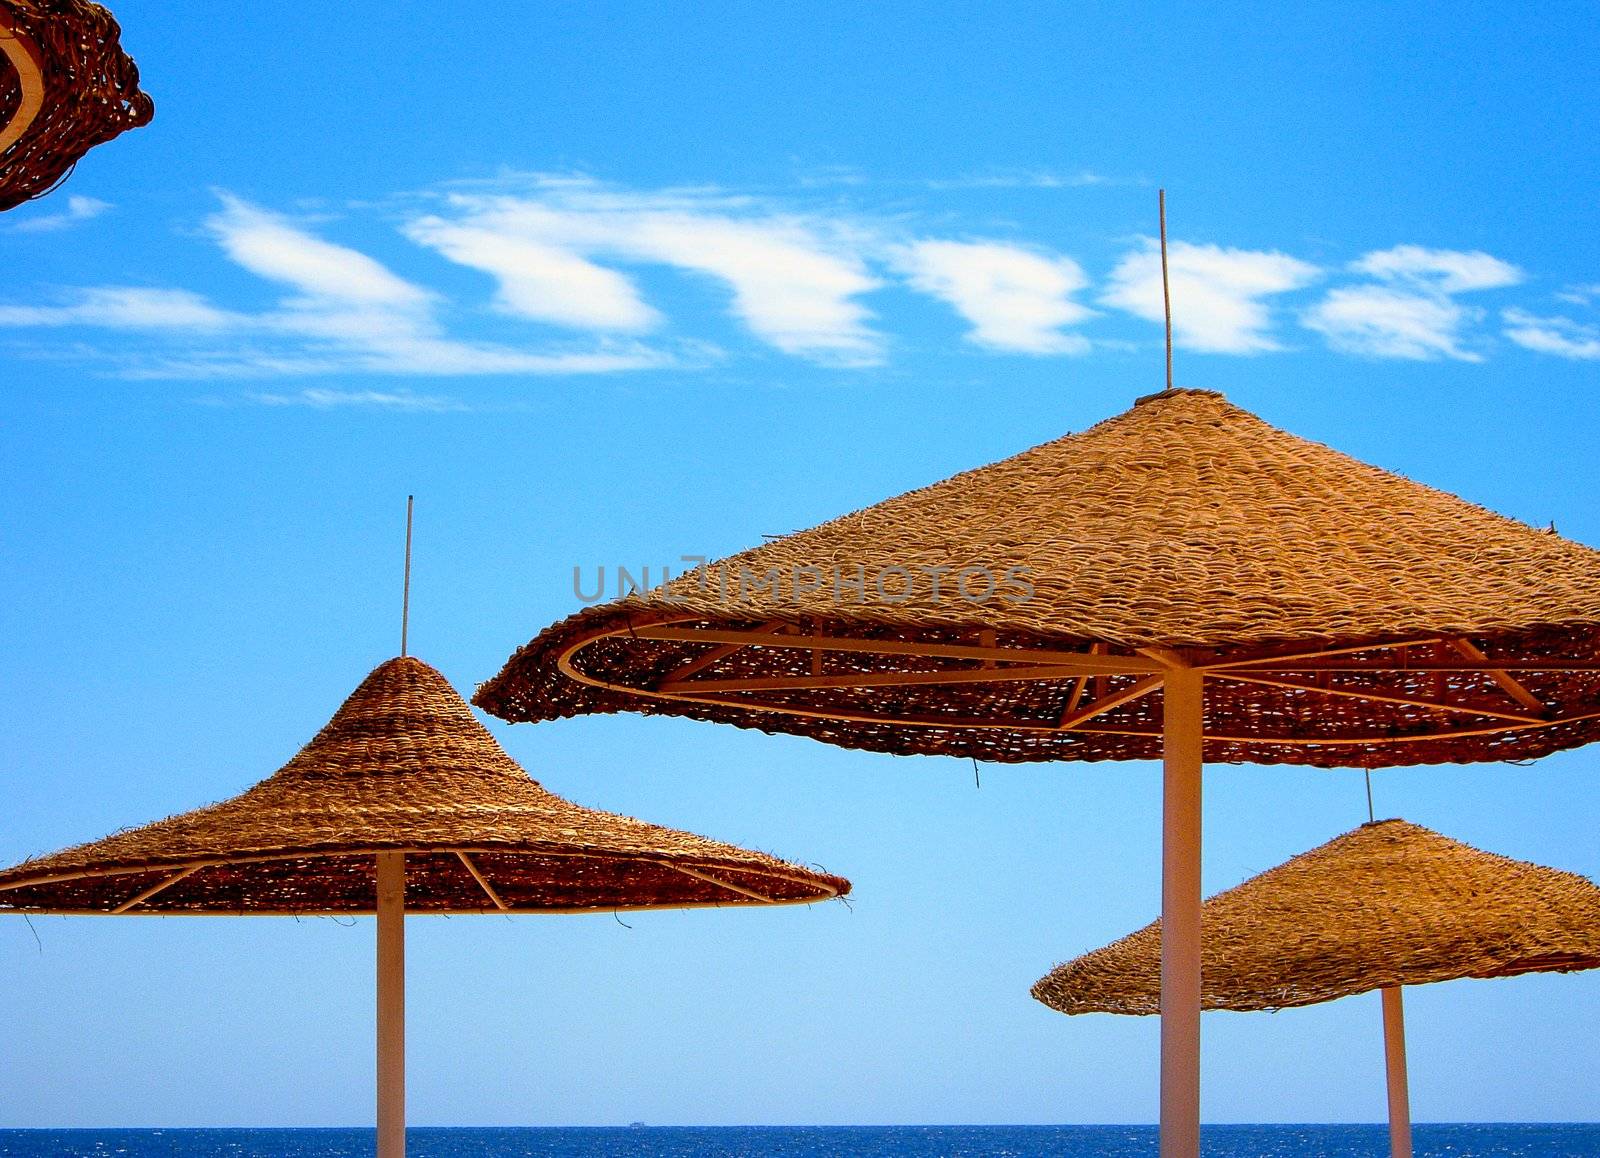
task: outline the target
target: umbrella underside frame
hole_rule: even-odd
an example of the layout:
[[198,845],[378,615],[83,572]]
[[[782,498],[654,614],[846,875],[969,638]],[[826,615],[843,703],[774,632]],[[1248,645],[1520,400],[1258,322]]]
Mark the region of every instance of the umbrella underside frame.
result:
[[121,29],[108,10],[87,0],[16,0],[0,7],[0,212],[50,192],[88,151],[128,130],[148,124],[155,110],[151,98],[140,89],[137,65],[120,47]]
[[814,903],[836,895],[820,892],[817,880],[766,869],[614,855],[512,850],[497,848],[383,847],[205,859],[48,874],[0,885],[0,911],[63,915],[244,916],[372,916],[378,909],[372,859],[382,853],[405,853],[408,864],[405,909],[412,914],[566,913],[632,911],[661,908],[661,901],[639,903],[640,874],[663,875],[674,882],[672,908],[714,908],[754,902],[773,906]]
[[554,658],[560,673],[603,701],[587,709],[671,712],[777,731],[801,732],[848,746],[888,747],[851,732],[898,733],[899,750],[1009,760],[1159,758],[1162,728],[1159,692],[1172,668],[1198,669],[1207,683],[1205,739],[1207,760],[1356,767],[1526,758],[1586,742],[1600,733],[1600,657],[1570,633],[1523,633],[1511,641],[1449,635],[1220,651],[1119,647],[1088,641],[1058,641],[988,629],[879,627],[846,620],[794,622],[716,619],[656,613],[591,616],[563,638]]

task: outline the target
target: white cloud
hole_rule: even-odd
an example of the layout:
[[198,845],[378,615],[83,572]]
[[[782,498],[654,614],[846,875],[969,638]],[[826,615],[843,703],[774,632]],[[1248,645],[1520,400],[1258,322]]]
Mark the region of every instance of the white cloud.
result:
[[1588,307],[1596,297],[1600,297],[1600,284],[1576,284],[1567,286],[1553,295],[1556,299],[1569,304]]
[[1371,357],[1428,360],[1444,357],[1465,361],[1481,361],[1481,355],[1462,348],[1457,337],[1465,321],[1477,317],[1480,311],[1468,311],[1446,295],[1411,292],[1381,285],[1336,288],[1302,315],[1302,324],[1324,336],[1330,347],[1339,352]]
[[291,393],[260,393],[247,396],[248,400],[264,405],[280,407],[305,407],[319,409],[352,408],[372,408],[435,413],[465,410],[465,406],[458,401],[444,396],[369,390],[350,391],[321,388],[309,388]]
[[698,271],[726,282],[733,292],[733,310],[754,333],[782,351],[844,365],[872,365],[882,360],[881,339],[865,325],[870,312],[852,299],[879,286],[856,256],[829,251],[802,223],[777,219],[746,221],[683,213],[649,214],[633,222],[632,239],[639,252],[683,269]]
[[581,329],[630,332],[646,331],[660,324],[662,316],[642,300],[632,282],[621,273],[592,263],[566,249],[488,229],[453,224],[431,215],[409,223],[404,231],[413,241],[436,250],[455,263],[481,270],[499,281],[499,305],[508,312],[542,322]]
[[1090,343],[1080,335],[1063,333],[1061,327],[1080,323],[1093,313],[1070,297],[1088,284],[1081,268],[1071,258],[1046,256],[1017,246],[999,243],[922,240],[904,248],[898,257],[912,287],[946,302],[973,325],[967,339],[994,350],[1035,354],[1076,354],[1088,351]]
[[[1181,242],[1169,244],[1169,270],[1175,343],[1190,349],[1218,353],[1248,354],[1281,349],[1270,333],[1271,318],[1267,298],[1305,286],[1319,275],[1317,267],[1277,251],[1244,250]],[[1148,320],[1160,323],[1164,318],[1159,242],[1145,238],[1139,249],[1124,256],[1113,269],[1102,302]]]
[[604,340],[584,347],[533,350],[457,340],[446,335],[438,321],[439,296],[406,280],[364,253],[326,241],[287,219],[224,194],[222,210],[207,221],[209,231],[229,258],[246,270],[292,291],[272,309],[257,313],[227,312],[186,290],[101,287],[81,291],[77,301],[57,306],[0,306],[0,325],[23,327],[80,324],[162,335],[183,347],[163,356],[141,351],[124,355],[124,373],[136,377],[288,376],[355,371],[399,375],[592,374],[676,365],[676,355],[633,342]]
[[377,261],[353,249],[330,243],[293,225],[280,216],[261,210],[234,197],[223,195],[224,210],[210,218],[206,224],[230,258],[244,268],[264,278],[286,284],[306,296],[294,304],[338,304],[348,307],[371,307],[420,312],[429,304],[430,294],[400,278]]
[[1519,268],[1483,252],[1430,249],[1414,245],[1399,245],[1388,250],[1371,252],[1350,265],[1353,271],[1366,274],[1380,281],[1416,283],[1446,295],[1513,286],[1521,283],[1526,276]]
[[[826,366],[869,367],[883,363],[891,341],[863,299],[890,283],[936,298],[965,320],[965,341],[992,352],[1058,355],[1119,347],[1086,327],[1097,316],[1080,297],[1159,323],[1163,308],[1158,245],[1143,238],[1125,252],[1093,297],[1081,267],[1070,257],[1020,241],[940,238],[908,213],[855,208],[838,193],[825,204],[705,187],[644,191],[615,188],[581,176],[509,175],[399,202],[402,234],[418,247],[400,258],[440,275],[448,263],[489,276],[413,280],[367,252],[330,240],[325,230],[224,194],[204,230],[229,261],[270,287],[266,305],[243,310],[183,288],[99,284],[55,294],[37,289],[0,309],[0,328],[91,327],[118,332],[116,343],[53,342],[57,355],[106,360],[132,377],[263,378],[359,373],[396,376],[593,374],[707,364],[724,356],[706,342],[660,336],[699,297],[672,273],[704,279],[755,341]],[[1375,357],[1480,361],[1484,342],[1472,331],[1486,315],[1461,295],[1519,285],[1524,271],[1485,252],[1402,245],[1368,253],[1347,266],[1347,279],[1316,299],[1297,294],[1300,321],[1338,352]],[[1175,338],[1187,349],[1238,355],[1281,349],[1274,313],[1283,297],[1314,283],[1325,271],[1283,252],[1177,242],[1170,247]],[[1596,358],[1596,326],[1509,309],[1501,313],[1507,340],[1568,358]],[[1105,181],[1095,174],[1014,172],[974,177],[967,184],[1056,187]],[[110,208],[90,198],[69,198],[62,219],[85,220]],[[310,392],[281,394],[295,405],[380,405],[377,390],[369,400],[334,402]],[[1573,283],[1555,296],[1575,306],[1592,305],[1600,286]],[[671,319],[647,297],[646,287],[674,306]],[[544,326],[571,331],[560,342]]]
[[217,331],[239,326],[249,320],[216,308],[200,296],[185,290],[107,286],[87,288],[78,292],[77,300],[69,304],[48,306],[0,306],[0,326],[30,327],[37,326],[88,325],[117,329],[146,330],[186,330]]
[[1575,360],[1600,360],[1600,327],[1581,324],[1562,316],[1537,316],[1514,307],[1501,312],[1506,336],[1512,341],[1530,350]]
[[65,211],[33,217],[26,217],[10,225],[12,232],[34,233],[59,231],[101,215],[113,208],[111,203],[82,195],[71,195],[66,198]]
[[[348,319],[339,324],[328,323],[318,326],[326,340],[284,344],[258,340],[241,342],[231,348],[206,348],[164,356],[141,355],[125,359],[122,376],[138,379],[170,379],[271,378],[359,372],[396,376],[587,375],[698,365],[714,359],[691,345],[684,356],[631,343],[612,343],[593,348],[536,352],[403,335],[382,336],[382,320]],[[261,324],[281,333],[284,329],[264,318]],[[295,329],[312,338],[311,326],[296,325]]]
[[1430,249],[1414,245],[1399,245],[1387,250],[1369,252],[1348,267],[1375,280],[1371,284],[1337,288],[1301,315],[1304,326],[1322,334],[1331,348],[1341,352],[1371,357],[1422,360],[1445,358],[1473,362],[1482,361],[1482,355],[1463,344],[1463,330],[1483,317],[1483,311],[1459,305],[1454,295],[1519,285],[1526,277],[1519,268],[1483,252]]
[[[586,258],[598,255],[629,263],[658,264],[715,278],[732,291],[731,311],[760,339],[784,352],[832,365],[867,366],[883,360],[883,338],[869,327],[870,312],[855,299],[879,286],[850,237],[825,235],[826,223],[765,210],[747,199],[694,190],[638,194],[616,192],[576,179],[536,179],[531,191],[518,194],[458,194],[449,199],[459,218],[447,224],[473,230],[480,245],[493,245],[498,240]],[[444,248],[437,223],[423,228],[411,227],[418,240]],[[518,289],[503,269],[490,271],[501,277],[502,297],[511,302]]]
[[1042,171],[1001,172],[930,180],[925,185],[931,189],[974,189],[997,188],[1039,189],[1077,188],[1118,184],[1136,184],[1143,183],[1109,177],[1090,170],[1080,170],[1069,173]]

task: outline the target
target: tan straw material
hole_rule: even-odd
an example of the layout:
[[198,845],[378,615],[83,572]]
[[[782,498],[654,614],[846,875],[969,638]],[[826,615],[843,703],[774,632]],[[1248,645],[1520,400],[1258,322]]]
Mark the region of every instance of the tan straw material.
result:
[[[1489,854],[1400,819],[1367,824],[1207,900],[1202,910],[1202,1007],[1244,1011],[1308,1005],[1376,989],[1466,978],[1494,978],[1533,972],[1582,970],[1600,966],[1600,889],[1581,876]],[[1160,999],[1161,925],[1158,921],[1114,943],[1058,966],[1031,988],[1034,998],[1063,1013],[1157,1014]]]
[[152,99],[139,88],[139,73],[132,59],[119,48],[120,26],[105,8],[85,0],[0,0],[0,211],[50,191],[90,149],[151,120],[154,111]]
[[999,761],[1156,758],[1160,752],[1162,672],[1175,663],[1205,669],[1207,760],[1362,767],[1526,758],[1600,739],[1600,553],[1279,430],[1210,391],[1165,391],[1092,428],[728,558],[653,590],[584,611],[543,631],[477,692],[474,702],[508,721],[623,710],[684,715],[881,751],[969,756]]
[[545,790],[509,758],[439,672],[415,658],[395,658],[376,667],[316,737],[277,773],[239,797],[0,871],[0,911],[259,914],[368,913],[374,910],[374,853],[405,851],[407,912],[555,911],[809,902],[845,894],[848,881],[723,843],[573,804]]

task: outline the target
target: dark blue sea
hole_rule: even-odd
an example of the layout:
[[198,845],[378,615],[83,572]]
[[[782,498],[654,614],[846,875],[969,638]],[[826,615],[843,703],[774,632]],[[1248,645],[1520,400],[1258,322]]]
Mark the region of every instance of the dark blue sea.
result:
[[[412,1128],[408,1133],[408,1158],[1144,1158],[1158,1154],[1156,1130],[1141,1126],[906,1126],[880,1127]],[[371,1129],[139,1129],[135,1130],[0,1130],[0,1158],[366,1158],[375,1152]],[[1600,1124],[1425,1124],[1414,1127],[1415,1155],[1423,1158],[1600,1158]],[[1377,1125],[1218,1125],[1203,1129],[1203,1152],[1211,1158],[1387,1158],[1387,1129]]]

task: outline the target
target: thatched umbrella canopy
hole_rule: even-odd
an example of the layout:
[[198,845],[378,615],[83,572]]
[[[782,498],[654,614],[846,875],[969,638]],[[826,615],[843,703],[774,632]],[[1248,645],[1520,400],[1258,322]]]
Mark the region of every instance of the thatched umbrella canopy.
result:
[[[1402,820],[1371,822],[1212,897],[1202,907],[1202,1002],[1205,1009],[1247,1011],[1309,1005],[1378,989],[1384,990],[1390,1081],[1390,1105],[1397,1152],[1409,1153],[1409,1118],[1399,993],[1402,986],[1466,978],[1498,978],[1534,972],[1566,972],[1600,967],[1600,889],[1582,876],[1487,853]],[[1161,1005],[1161,926],[1159,920],[1132,934],[1056,967],[1031,988],[1034,998],[1063,1013],[1158,1014]]]
[[813,902],[845,894],[851,886],[841,878],[706,838],[579,806],[546,791],[509,758],[438,671],[414,658],[400,656],[376,667],[312,741],[274,775],[236,798],[30,861],[0,872],[0,912],[82,914],[377,914],[379,922],[379,1129],[383,1158],[403,1153],[403,913],[559,912]]
[[805,903],[841,894],[849,883],[759,853],[571,803],[548,791],[511,760],[438,671],[412,656],[388,660],[371,672],[317,736],[278,772],[236,798],[0,870],[0,908],[16,911],[78,913],[370,914],[375,911],[373,856],[384,851],[406,853],[408,911],[417,912],[558,912],[759,903]]
[[1167,390],[1092,428],[711,564],[651,591],[586,610],[541,632],[476,693],[477,704],[510,721],[625,710],[682,715],[879,751],[967,756],[993,761],[1164,759],[1164,901],[1168,990],[1163,1016],[1163,1155],[1197,1154],[1201,759],[1362,767],[1531,758],[1600,739],[1600,553],[1279,430],[1210,391]]
[[[1202,1002],[1207,1010],[1255,1011],[1309,1005],[1394,986],[1600,967],[1600,888],[1579,875],[1486,853],[1406,821],[1393,819],[1367,824],[1210,898],[1202,908]],[[1128,936],[1056,967],[1031,988],[1034,998],[1063,1013],[1157,1014],[1160,994],[1160,920]]]
[[1368,767],[1535,757],[1600,738],[1600,553],[1279,430],[1210,391],[1163,392],[1092,428],[735,555],[638,595],[583,611],[539,634],[476,692],[475,703],[509,721],[621,710],[673,714],[813,737],[843,746],[1001,761],[1161,758],[1161,676],[1176,658],[1207,675],[1206,758],[1217,761]]
[[151,120],[154,108],[152,99],[140,89],[137,65],[120,47],[120,28],[110,12],[89,0],[0,0],[0,212],[50,191],[90,149]]

